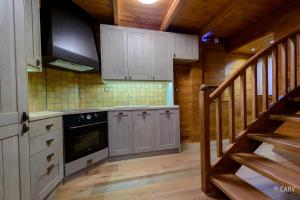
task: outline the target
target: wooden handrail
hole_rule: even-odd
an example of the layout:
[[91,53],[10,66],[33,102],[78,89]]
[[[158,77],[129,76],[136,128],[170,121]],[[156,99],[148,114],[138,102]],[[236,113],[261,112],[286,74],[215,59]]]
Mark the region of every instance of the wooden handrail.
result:
[[[295,31],[287,36],[283,37],[275,42],[271,45],[255,54],[229,76],[221,85],[211,92],[210,87],[206,85],[202,85],[200,91],[200,111],[201,135],[200,139],[201,143],[201,190],[207,193],[210,189],[210,183],[209,179],[210,173],[214,171],[214,167],[211,163],[210,140],[210,115],[210,106],[215,101],[215,129],[216,143],[216,155],[221,160],[224,154],[226,158],[226,152],[223,152],[222,137],[225,121],[221,121],[224,114],[228,114],[228,133],[230,143],[236,143],[239,137],[236,137],[237,131],[242,131],[244,134],[248,127],[248,112],[251,108],[252,118],[254,122],[261,114],[269,109],[271,104],[278,102],[279,95],[285,95],[290,91],[294,89],[300,84],[300,80],[297,80],[297,67],[300,66],[300,31]],[[247,89],[247,76],[246,69],[251,69],[251,99],[251,105],[248,105]],[[262,62],[260,71],[262,80],[261,94],[258,93],[258,62]],[[240,77],[239,88],[240,88],[239,95],[235,96],[236,86],[235,81]],[[272,82],[272,100],[270,100],[270,96],[268,84],[270,79]],[[269,57],[272,57],[272,75],[269,74]],[[228,90],[227,101],[221,102],[226,90]],[[223,104],[227,104],[228,108],[228,112],[222,112]],[[239,109],[239,114],[236,113],[236,106],[239,102]],[[240,122],[240,127],[235,124]],[[235,130],[239,127],[242,130]],[[261,98],[258,102],[259,94]],[[278,91],[279,85],[281,92]],[[237,96],[240,98],[238,102]]]
[[250,58],[236,70],[235,70],[233,74],[228,77],[215,91],[211,93],[209,97],[211,102],[212,101],[214,100],[218,97],[226,90],[228,86],[232,84],[232,82],[240,76],[248,67],[254,63],[260,58],[267,53],[271,51],[280,44],[289,38],[296,35],[300,32],[300,30],[296,30],[298,31],[295,31],[290,34],[279,39],[269,46],[263,49],[254,55]]

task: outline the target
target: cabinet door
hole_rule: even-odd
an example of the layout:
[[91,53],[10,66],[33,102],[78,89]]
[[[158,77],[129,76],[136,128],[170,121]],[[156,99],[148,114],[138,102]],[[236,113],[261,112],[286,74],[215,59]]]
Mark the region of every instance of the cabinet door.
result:
[[41,63],[41,44],[40,21],[39,4],[39,0],[25,0],[25,12],[26,34],[26,49],[27,63],[30,70],[35,71],[40,71],[42,70]]
[[128,29],[128,67],[130,79],[137,80],[152,80],[152,74],[150,64],[150,32],[146,30],[134,29]]
[[16,79],[16,66],[14,29],[14,15],[13,0],[1,0],[0,5],[0,69],[1,73],[0,74],[0,126],[10,124],[14,124],[18,123],[17,102]]
[[200,59],[199,58],[198,53],[198,37],[195,35],[179,34],[175,34],[175,49],[174,58],[177,59],[196,60]]
[[158,127],[157,136],[157,148],[160,150],[172,149],[180,147],[179,146],[179,115],[178,110],[172,109],[168,110],[161,110],[157,111],[158,113],[158,124],[157,129]]
[[18,200],[20,199],[20,195],[19,182],[20,184],[19,175],[19,157],[18,140],[18,136],[14,136],[0,141],[0,181],[1,179],[0,188],[0,199],[9,200]]
[[102,79],[126,79],[128,75],[127,62],[127,32],[125,28],[120,28],[115,26],[105,25],[100,25],[100,33],[101,41],[100,39],[101,51],[101,61]]
[[133,153],[133,137],[132,122],[133,124],[132,117],[132,112],[128,111],[122,111],[118,112],[110,112],[108,113],[109,123],[108,121],[109,126],[108,130],[109,138],[109,152],[110,156],[124,155]]
[[155,121],[156,123],[155,111],[150,111],[144,110],[142,111],[134,111],[133,114],[133,122],[134,142],[134,153],[148,152],[156,150],[156,126]]
[[170,38],[168,33],[162,32],[154,32],[154,30],[151,34],[151,40],[150,44],[151,48],[151,66],[153,78],[153,80],[172,80],[173,76],[173,63]]

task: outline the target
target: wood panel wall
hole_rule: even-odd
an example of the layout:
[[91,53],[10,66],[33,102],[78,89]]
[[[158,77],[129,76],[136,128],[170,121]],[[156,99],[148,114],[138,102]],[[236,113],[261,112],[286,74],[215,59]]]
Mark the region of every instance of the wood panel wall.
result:
[[[200,61],[192,64],[174,65],[174,86],[175,90],[174,95],[175,104],[180,105],[180,112],[181,136],[183,140],[187,140],[191,142],[200,142],[200,133],[199,114],[199,92],[201,84],[218,85],[223,82],[230,73],[242,64],[245,60],[249,58],[249,55],[231,54],[226,52],[223,45],[203,45],[200,49]],[[228,115],[226,115],[227,111],[227,97],[224,97],[223,102],[223,119],[224,123],[228,123]],[[212,138],[214,138],[215,127],[214,125],[215,115],[211,116],[212,123],[211,128]],[[239,98],[239,84],[237,84],[236,91],[236,98]],[[248,78],[247,85],[251,84],[251,79]],[[214,111],[214,105],[211,108],[212,114]],[[235,112],[239,112],[238,104]],[[238,121],[236,129],[240,129]],[[226,137],[228,131],[224,130],[225,135]],[[252,94],[249,91],[248,94]]]
[[176,105],[180,105],[180,120],[181,136],[182,140],[186,140],[191,142],[195,142],[200,141],[200,136],[199,113],[199,89],[202,83],[202,68],[200,62],[197,62],[192,64],[188,64],[174,65],[174,89],[175,87],[174,96],[174,100]]

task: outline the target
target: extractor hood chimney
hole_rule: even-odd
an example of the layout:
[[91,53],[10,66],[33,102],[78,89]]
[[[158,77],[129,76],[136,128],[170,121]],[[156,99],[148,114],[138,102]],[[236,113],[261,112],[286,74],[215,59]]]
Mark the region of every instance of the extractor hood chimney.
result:
[[50,65],[70,70],[81,71],[79,72],[94,70],[99,71],[99,61],[95,41],[94,33],[92,28],[91,17],[82,9],[70,0],[43,0],[41,3],[41,29],[43,61]]

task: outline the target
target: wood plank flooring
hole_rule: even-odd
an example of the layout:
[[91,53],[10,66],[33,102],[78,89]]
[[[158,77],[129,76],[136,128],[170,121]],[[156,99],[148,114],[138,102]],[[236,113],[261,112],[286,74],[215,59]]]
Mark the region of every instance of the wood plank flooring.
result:
[[[223,197],[209,197],[202,193],[200,189],[200,147],[199,143],[182,144],[182,152],[178,154],[165,155],[119,161],[105,163],[90,169],[69,179],[57,189],[54,196],[53,200],[195,200],[226,199]],[[264,192],[272,198],[277,200],[286,199],[300,200],[300,196],[295,193],[286,193],[280,192],[280,185],[277,184],[245,167],[242,167],[237,174],[240,178],[246,178],[247,182]],[[272,145],[262,145],[256,153],[263,155],[271,159],[279,162],[300,172],[300,159],[292,154],[279,154],[272,152]],[[215,151],[215,144],[212,144],[212,151]]]

